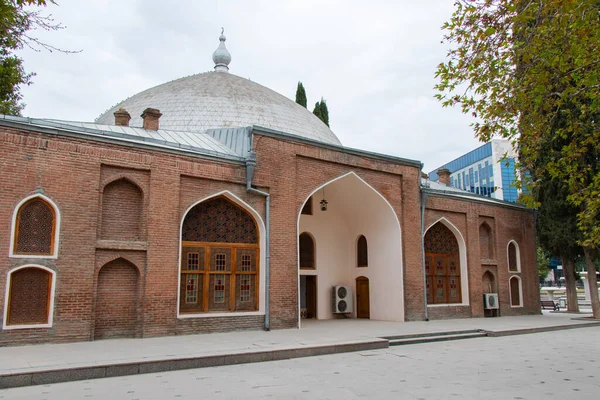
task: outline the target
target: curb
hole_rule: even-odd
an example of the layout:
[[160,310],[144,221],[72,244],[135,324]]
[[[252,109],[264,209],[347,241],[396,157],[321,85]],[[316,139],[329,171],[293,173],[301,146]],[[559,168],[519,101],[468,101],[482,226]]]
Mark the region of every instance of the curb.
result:
[[545,327],[529,328],[518,329],[503,331],[486,331],[488,337],[499,337],[506,336],[527,334],[548,332],[560,330],[565,330],[600,326],[600,321],[596,322],[587,322],[575,324],[563,325],[549,326]]
[[61,368],[43,371],[5,374],[0,375],[0,389],[57,383],[81,380],[104,378],[179,370],[272,361],[306,357],[342,353],[389,348],[389,342],[384,339],[370,339],[365,341],[283,349],[216,355],[168,359],[153,361],[144,361],[129,363],[118,363],[102,365],[95,365],[71,368]]

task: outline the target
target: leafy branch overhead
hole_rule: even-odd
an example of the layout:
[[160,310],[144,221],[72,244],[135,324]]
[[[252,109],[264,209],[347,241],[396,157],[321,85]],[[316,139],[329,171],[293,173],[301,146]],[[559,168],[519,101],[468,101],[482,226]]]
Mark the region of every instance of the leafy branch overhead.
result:
[[64,50],[44,42],[32,34],[37,30],[52,31],[64,29],[63,25],[55,22],[51,15],[44,15],[40,9],[27,6],[45,6],[50,3],[56,5],[52,0],[11,0],[0,3],[0,114],[19,115],[24,107],[20,91],[21,85],[30,85],[34,73],[27,73],[24,68],[22,59],[14,54],[25,47],[37,51],[44,50],[68,53],[75,53],[79,51]]
[[[567,186],[568,200],[578,209],[578,226],[583,235],[581,244],[591,247],[600,247],[600,129],[598,125],[600,114],[600,2],[596,0],[565,1],[561,0],[457,0],[454,14],[444,26],[446,42],[451,46],[446,61],[437,67],[437,97],[444,106],[458,106],[477,120],[473,125],[476,137],[485,142],[495,137],[509,138],[519,148],[521,167],[532,175],[534,187],[543,179],[557,179]],[[561,143],[550,155],[540,157],[546,143]]]

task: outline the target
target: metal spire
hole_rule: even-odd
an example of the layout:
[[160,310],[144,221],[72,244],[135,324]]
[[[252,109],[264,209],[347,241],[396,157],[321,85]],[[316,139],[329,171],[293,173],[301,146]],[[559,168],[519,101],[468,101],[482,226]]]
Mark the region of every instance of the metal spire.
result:
[[229,68],[228,66],[231,61],[231,56],[225,45],[226,38],[224,35],[224,29],[222,26],[221,30],[221,34],[219,38],[220,42],[219,47],[215,51],[212,56],[213,61],[215,64],[214,70],[218,72],[228,72]]

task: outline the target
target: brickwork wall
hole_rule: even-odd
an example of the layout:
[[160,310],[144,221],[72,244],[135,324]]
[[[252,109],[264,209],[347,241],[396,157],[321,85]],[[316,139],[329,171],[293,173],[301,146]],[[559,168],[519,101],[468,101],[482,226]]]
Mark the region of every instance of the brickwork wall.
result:
[[[43,264],[57,273],[53,328],[44,329],[0,330],[0,345],[23,343],[93,340],[103,305],[95,295],[104,292],[99,277],[102,266],[121,257],[136,266],[139,272],[135,335],[144,337],[242,329],[261,329],[265,321],[263,316],[191,318],[176,319],[179,266],[180,224],[187,209],[198,201],[226,190],[236,195],[265,218],[265,197],[245,192],[245,168],[242,164],[218,162],[180,155],[0,127],[0,140],[2,188],[0,192],[0,290],[5,290],[7,272],[14,267],[30,264]],[[297,223],[301,205],[315,189],[335,178],[353,172],[382,195],[394,210],[400,223],[403,258],[405,317],[408,321],[424,319],[419,186],[420,172],[418,168],[291,142],[257,134],[253,143],[258,155],[254,186],[271,194],[271,328],[292,328],[298,326],[298,306]],[[493,239],[496,243],[496,260],[488,261],[499,284],[502,315],[539,312],[532,214],[527,212],[451,199],[429,197],[426,224],[441,216],[448,218],[464,235],[468,248],[471,315],[482,316],[481,292],[483,268],[479,258],[478,217],[492,218]],[[8,257],[12,213],[17,203],[27,196],[40,191],[57,204],[61,217],[59,259],[20,259]],[[506,245],[509,239],[517,240],[521,251],[524,308],[511,308],[508,295],[508,272],[506,266]],[[125,199],[118,204],[141,204],[137,234],[116,235],[115,228],[102,228],[103,222],[119,215],[117,199]],[[115,184],[117,196],[111,197],[111,183],[123,178],[135,185],[137,192],[122,180]],[[457,309],[438,316],[465,315],[463,309]],[[4,310],[4,296],[0,296],[0,308]],[[135,224],[127,219],[126,227]]]
[[141,240],[142,234],[143,204],[143,194],[139,188],[129,181],[125,179],[120,179],[105,186],[102,196],[101,239],[124,240]]
[[103,266],[99,271],[96,295],[95,322],[94,339],[126,337],[135,337],[138,330],[138,271],[135,266],[122,258],[119,258]]
[[298,270],[296,249],[298,216],[302,205],[312,192],[320,186],[349,172],[353,172],[380,193],[392,206],[401,224],[403,243],[398,243],[403,249],[405,286],[411,289],[404,291],[408,319],[421,319],[424,314],[422,299],[422,286],[413,285],[413,281],[421,279],[419,273],[421,266],[419,195],[419,171],[417,167],[399,165],[294,143],[280,141],[270,137],[258,136],[255,145],[258,156],[257,168],[254,182],[260,186],[268,186],[272,195],[271,236],[271,323],[273,328],[280,328],[297,326],[298,316]]
[[[449,220],[461,233],[466,243],[470,308],[467,308],[471,317],[484,317],[483,298],[483,275],[488,271],[493,275],[495,289],[499,292],[500,315],[512,315],[539,314],[540,307],[535,250],[535,233],[534,220],[532,211],[474,201],[468,201],[431,195],[426,202],[425,221],[426,228],[443,216]],[[507,245],[510,240],[514,240],[519,244],[522,272],[518,275],[522,278],[523,292],[523,307],[510,307],[509,280],[507,253]],[[429,308],[430,319],[454,318],[458,315],[466,315],[466,310],[461,311],[451,307]],[[483,222],[487,223],[491,230],[491,238],[493,245],[492,258],[489,258],[488,251],[481,252],[480,227]]]

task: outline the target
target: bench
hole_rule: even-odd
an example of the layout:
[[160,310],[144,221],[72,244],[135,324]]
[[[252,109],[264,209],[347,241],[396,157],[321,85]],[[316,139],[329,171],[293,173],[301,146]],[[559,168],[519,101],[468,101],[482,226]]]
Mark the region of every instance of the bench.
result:
[[560,308],[558,304],[553,300],[541,300],[541,305],[542,309],[544,309],[549,308],[554,310],[555,311],[560,311]]

